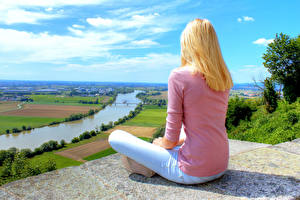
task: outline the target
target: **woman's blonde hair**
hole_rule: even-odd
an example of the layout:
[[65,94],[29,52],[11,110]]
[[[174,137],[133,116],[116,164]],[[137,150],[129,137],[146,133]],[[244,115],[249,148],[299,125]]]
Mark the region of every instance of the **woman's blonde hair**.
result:
[[188,23],[181,35],[181,67],[185,66],[188,64],[192,66],[193,70],[192,74],[201,73],[204,75],[207,85],[212,89],[216,91],[225,91],[226,89],[230,89],[233,85],[232,79],[229,70],[228,70],[221,53],[217,36],[215,31],[212,25],[208,20],[196,19]]

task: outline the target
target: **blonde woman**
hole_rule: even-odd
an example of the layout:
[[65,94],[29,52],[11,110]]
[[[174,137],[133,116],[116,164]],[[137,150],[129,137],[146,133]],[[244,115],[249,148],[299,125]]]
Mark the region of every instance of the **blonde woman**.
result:
[[225,121],[228,103],[229,91],[233,85],[232,80],[221,53],[216,33],[211,23],[205,19],[197,19],[188,23],[181,36],[181,67],[173,70],[169,76],[168,85],[168,104],[165,135],[161,138],[155,139],[152,144],[143,141],[130,134],[120,130],[114,131],[109,138],[109,142],[115,150],[125,155],[125,166],[132,172],[139,173],[149,177],[156,173],[167,179],[178,183],[187,184],[195,184],[210,181],[220,177],[224,174],[228,166],[229,152],[228,140],[225,125]]

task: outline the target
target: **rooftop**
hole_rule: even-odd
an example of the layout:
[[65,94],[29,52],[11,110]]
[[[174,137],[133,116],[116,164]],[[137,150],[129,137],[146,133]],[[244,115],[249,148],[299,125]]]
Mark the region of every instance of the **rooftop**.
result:
[[182,185],[171,182],[157,175],[151,178],[147,178],[137,174],[129,174],[122,166],[120,159],[120,154],[116,154],[96,160],[85,163],[79,166],[66,168],[9,183],[0,187],[0,199],[80,199],[175,199],[264,199],[300,199],[300,138],[296,140],[275,145],[270,145],[234,140],[230,140],[230,157],[229,168],[225,175],[221,178],[204,184],[192,185]]

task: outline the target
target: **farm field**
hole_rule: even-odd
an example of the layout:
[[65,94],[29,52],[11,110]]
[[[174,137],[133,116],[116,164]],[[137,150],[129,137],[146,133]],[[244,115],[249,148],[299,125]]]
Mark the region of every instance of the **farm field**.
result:
[[70,116],[71,114],[78,113],[87,113],[90,109],[94,109],[97,107],[91,106],[77,106],[63,105],[65,106],[59,105],[46,105],[40,104],[42,105],[34,104],[24,104],[22,109],[15,110],[3,112],[0,112],[0,115],[11,116],[21,116],[42,117],[63,118]]
[[[112,154],[117,153],[114,149],[110,148],[106,149],[97,153],[91,155],[83,158],[84,160],[89,161],[101,158],[107,156],[111,155]],[[139,138],[144,140],[145,141],[149,142],[152,140],[149,138],[143,137],[139,137]]]
[[122,130],[132,134],[138,137],[145,137],[152,138],[152,137],[156,130],[156,127],[152,127],[136,126],[129,126],[121,125],[114,127],[114,128],[104,132],[109,134],[115,130]]
[[14,110],[18,109],[18,106],[17,106],[20,102],[3,101],[2,101],[0,101],[0,113],[3,112]]
[[30,104],[45,104],[52,105],[50,104],[59,105],[64,105],[83,106],[99,106],[99,104],[87,104],[79,103],[80,100],[90,102],[90,101],[95,102],[98,98],[99,103],[103,104],[104,103],[108,101],[111,97],[107,96],[93,97],[71,96],[57,95],[28,95],[29,98],[33,99],[33,102],[30,102]]
[[165,106],[161,108],[157,106],[150,105],[146,105],[142,111],[135,117],[132,119],[128,121],[123,124],[125,126],[135,126],[154,127],[158,127],[165,123],[167,114],[167,110]]
[[61,156],[67,157],[77,161],[84,162],[83,158],[92,154],[94,154],[105,149],[109,148],[110,146],[108,142],[107,138],[105,138],[96,141],[81,145],[77,147],[68,149],[63,151],[58,152],[54,153],[57,154]]
[[67,157],[71,159],[76,160],[82,162],[86,162],[84,158],[89,156],[93,154],[97,154],[97,156],[99,156],[97,153],[101,152],[110,148],[110,146],[107,140],[108,137],[110,133],[117,129],[126,131],[138,137],[147,138],[152,138],[153,134],[155,133],[156,129],[155,127],[146,127],[128,126],[124,126],[120,125],[101,134],[101,138],[97,136],[99,139],[95,140],[94,137],[90,139],[88,143],[86,143],[72,147],[68,145],[64,150],[56,152],[55,154],[56,154]]
[[10,130],[14,128],[22,129],[22,126],[25,125],[26,127],[30,126],[33,128],[39,127],[45,125],[46,125],[54,121],[63,121],[63,118],[56,118],[42,117],[38,117],[20,116],[4,116],[0,115],[0,134],[4,134],[7,129],[11,129]]
[[150,99],[163,99],[167,100],[168,98],[168,91],[161,91],[161,94],[159,95],[149,96]]

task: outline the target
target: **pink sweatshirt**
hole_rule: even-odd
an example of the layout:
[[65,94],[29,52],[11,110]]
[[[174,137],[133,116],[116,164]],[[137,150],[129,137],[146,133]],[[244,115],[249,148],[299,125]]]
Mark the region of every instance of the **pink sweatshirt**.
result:
[[171,72],[168,83],[168,105],[167,114],[168,112],[165,136],[169,141],[177,142],[179,138],[182,123],[183,123],[186,136],[186,140],[179,150],[178,155],[179,168],[185,173],[192,176],[205,177],[215,175],[222,172],[227,169],[229,156],[229,151],[228,140],[225,125],[225,121],[228,102],[229,90],[222,92],[217,92],[209,88],[205,81],[205,80],[202,74],[192,75],[188,67],[183,67],[175,69]]

